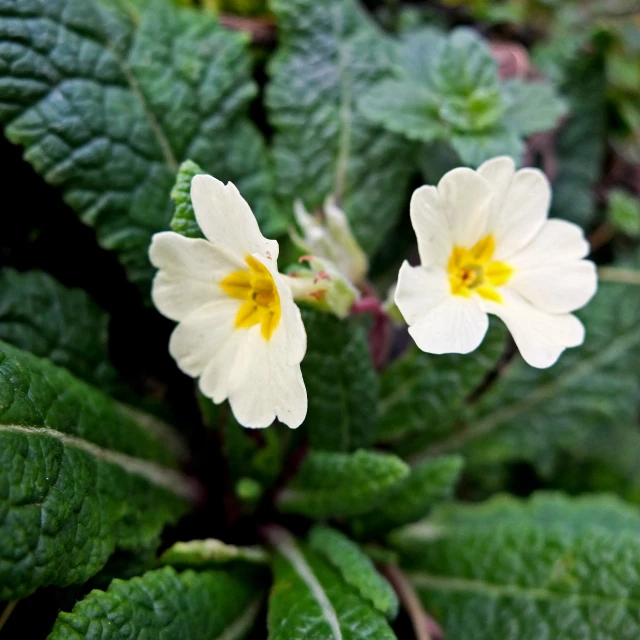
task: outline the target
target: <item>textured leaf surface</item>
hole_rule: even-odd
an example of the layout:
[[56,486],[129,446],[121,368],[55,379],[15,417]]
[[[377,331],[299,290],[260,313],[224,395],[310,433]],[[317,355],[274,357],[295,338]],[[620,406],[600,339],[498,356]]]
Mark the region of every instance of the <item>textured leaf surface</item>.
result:
[[317,640],[394,640],[395,636],[382,614],[374,609],[367,600],[363,599],[357,590],[345,583],[335,570],[312,550],[299,546],[289,534],[279,531],[269,537],[279,552],[274,563],[275,582],[270,595],[268,619],[269,640],[296,640],[302,638]]
[[406,200],[411,164],[405,158],[410,149],[404,141],[369,124],[356,109],[356,102],[360,95],[375,82],[389,74],[393,57],[392,45],[367,17],[355,0],[273,0],[271,5],[278,21],[281,46],[270,64],[271,79],[266,96],[270,120],[275,129],[274,150],[277,190],[287,204],[300,197],[309,209],[319,206],[328,194],[338,192],[357,238],[368,253],[374,250],[394,223]]
[[19,273],[9,268],[0,273],[0,339],[42,357],[46,357],[59,366],[64,367],[80,378],[103,389],[114,390],[117,386],[117,372],[110,363],[108,351],[108,316],[86,293],[78,289],[67,289],[50,276],[38,271]]
[[303,315],[308,339],[307,352],[302,364],[302,371],[309,398],[309,408],[303,427],[308,433],[312,447],[331,451],[349,451],[369,445],[375,440],[378,397],[378,378],[373,367],[365,328],[354,320],[342,321],[331,315],[307,310]]
[[399,605],[397,597],[392,587],[387,581],[375,568],[370,558],[362,551],[358,545],[339,531],[327,527],[315,526],[309,534],[309,545],[318,554],[324,557],[340,574],[346,583],[355,588],[363,598],[370,601],[374,607],[391,619],[396,617]]
[[299,471],[291,483],[279,496],[278,505],[282,511],[302,514],[311,517],[334,517],[356,515],[370,511],[384,496],[384,490],[395,484],[408,475],[409,471],[407,465],[394,455],[361,450],[351,454],[324,452],[312,450],[303,462]]
[[106,591],[94,590],[69,613],[60,613],[48,640],[76,639],[99,640],[165,638],[192,640],[242,640],[252,627],[261,603],[260,574],[220,571],[206,571],[199,573],[192,571],[178,573],[169,566],[126,581],[115,579]]
[[203,237],[203,234],[195,218],[195,214],[191,200],[190,191],[192,178],[197,175],[205,173],[200,166],[190,160],[186,160],[180,166],[174,186],[171,192],[171,198],[175,205],[175,210],[174,215],[171,221],[171,229],[175,232],[187,237],[196,238]]
[[590,435],[596,429],[619,424],[631,424],[637,414],[637,399],[640,394],[640,380],[637,362],[640,357],[640,298],[629,285],[601,283],[597,295],[579,315],[585,324],[586,340],[582,347],[565,351],[556,365],[546,370],[536,370],[517,359],[466,416],[459,416],[465,420],[449,436],[438,439],[425,449],[427,454],[434,455],[449,451],[464,451],[469,465],[494,464],[508,460],[525,460],[533,462],[542,473],[549,473],[557,462],[557,452],[564,450],[579,450],[590,443]]
[[414,348],[387,368],[381,377],[380,402],[380,418],[378,424],[378,440],[393,440],[413,433],[427,431],[435,436],[448,432],[470,394],[477,388],[496,365],[505,349],[506,331],[501,323],[493,322],[480,348],[468,355],[447,354],[438,356],[424,353]]
[[[403,561],[426,606],[442,625],[448,638],[535,640],[546,638],[561,638],[569,640],[630,640],[640,635],[640,597],[638,591],[638,574],[640,570],[640,533],[637,513],[615,500],[585,497],[579,500],[575,509],[570,499],[540,496],[528,504],[509,505],[505,521],[497,522],[494,505],[489,505],[484,522],[482,512],[485,507],[471,507],[475,515],[466,518],[463,506],[455,510],[451,528],[439,532],[425,528],[404,539]],[[625,527],[609,526],[605,522],[614,513],[625,520]]]
[[193,487],[171,467],[175,464],[174,455],[106,396],[49,362],[0,342],[0,599],[22,598],[39,586],[48,584],[63,585],[85,581],[102,567],[116,547],[132,550],[153,546],[164,524],[178,518],[186,509],[185,499],[193,496]]
[[384,532],[400,526],[414,522],[426,516],[434,504],[451,496],[463,466],[462,456],[452,455],[424,461],[412,468],[408,477],[389,489],[383,501],[371,512],[355,520],[352,526],[355,532],[360,535]]
[[134,5],[124,1],[75,0],[1,0],[0,5],[0,84],[3,94],[0,117],[8,139],[25,147],[25,157],[48,182],[61,188],[64,197],[85,222],[95,227],[100,245],[117,251],[131,279],[147,291],[153,271],[146,254],[152,233],[167,228],[173,209],[168,197],[181,159],[191,158],[220,179],[232,179],[260,214],[269,185],[261,136],[246,117],[248,102],[257,92],[250,78],[250,61],[244,37],[221,29],[210,15],[177,7],[168,0],[154,0]]

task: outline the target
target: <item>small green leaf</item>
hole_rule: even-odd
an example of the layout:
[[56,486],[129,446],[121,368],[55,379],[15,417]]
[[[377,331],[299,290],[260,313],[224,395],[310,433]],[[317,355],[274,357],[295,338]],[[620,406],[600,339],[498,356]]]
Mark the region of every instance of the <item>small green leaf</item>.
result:
[[451,496],[463,466],[463,457],[454,455],[424,461],[412,469],[408,477],[388,490],[385,498],[375,510],[355,520],[352,525],[354,531],[361,536],[388,531],[394,528],[414,522],[426,516],[434,504]]
[[252,563],[263,564],[268,561],[268,554],[260,547],[241,547],[228,544],[216,539],[205,539],[203,540],[193,540],[186,542],[177,542],[164,552],[160,558],[160,563],[177,566],[183,566],[200,567],[212,564],[217,564],[240,560]]
[[247,117],[248,102],[256,95],[246,37],[221,28],[210,14],[175,6],[171,0],[153,0],[138,4],[119,0],[25,0],[0,3],[0,75],[5,97],[0,107],[0,120],[10,141],[25,147],[25,157],[47,181],[61,189],[64,198],[85,222],[96,228],[99,244],[118,253],[130,279],[147,292],[154,271],[146,255],[152,233],[166,229],[173,213],[169,195],[180,161],[190,157],[219,179],[232,179],[262,220],[266,213],[271,185],[262,135]]
[[127,638],[133,640],[142,640],[148,638],[182,638],[190,640],[240,640],[246,637],[254,624],[263,596],[260,586],[261,574],[252,572],[211,570],[202,572],[186,571],[179,574],[169,566],[126,581],[115,579],[106,591],[94,590],[69,613],[60,613],[48,640],[65,640],[78,639],[105,640]]
[[378,379],[373,366],[365,328],[354,319],[342,321],[331,315],[305,309],[303,316],[308,338],[307,352],[302,363],[302,371],[309,398],[309,408],[303,427],[308,434],[312,448],[336,451],[350,451],[370,445],[375,440],[378,397]]
[[187,509],[187,499],[196,497],[193,484],[175,471],[175,455],[108,397],[48,362],[0,342],[0,556],[0,600],[22,598],[41,586],[50,584],[63,586],[83,582],[99,571],[116,548],[135,551],[153,546],[165,524],[176,520]]
[[608,210],[608,217],[615,228],[629,236],[635,238],[640,237],[640,199],[631,195],[620,189],[612,189],[609,195]]
[[352,454],[332,453],[312,450],[303,462],[299,471],[291,483],[278,497],[278,505],[281,511],[296,513],[318,518],[335,517],[357,515],[371,510],[385,496],[385,490],[402,480],[409,472],[407,465],[394,455],[361,450]]
[[318,554],[324,557],[340,574],[346,583],[355,588],[363,598],[369,601],[389,619],[393,619],[397,616],[399,604],[394,590],[384,577],[376,570],[370,558],[361,550],[359,546],[337,530],[316,525],[309,534],[309,546]]
[[190,193],[192,179],[197,175],[205,173],[196,163],[190,160],[186,160],[180,165],[174,186],[170,194],[175,206],[175,212],[170,224],[173,231],[187,237],[196,238],[202,238],[203,234],[196,220]]
[[64,367],[79,378],[110,392],[121,391],[117,372],[110,363],[108,351],[108,316],[86,293],[78,289],[67,289],[47,274],[37,271],[19,273],[11,269],[6,269],[0,273],[0,339],[52,361],[56,365]]
[[270,594],[268,618],[269,640],[297,640],[301,638],[312,638],[316,640],[395,640],[395,636],[382,614],[373,608],[367,600],[363,599],[358,590],[348,585],[332,567],[312,550],[298,545],[291,535],[281,529],[274,529],[267,535],[278,552],[274,565],[275,582]]
[[637,638],[640,633],[640,601],[637,588],[640,569],[640,513],[615,498],[586,496],[576,499],[543,494],[525,502],[501,498],[487,505],[448,508],[435,523],[427,522],[423,527],[411,527],[402,540],[402,562],[426,607],[440,622],[447,637],[483,640],[537,640],[544,638],[619,640]]
[[272,0],[271,7],[279,22],[279,48],[269,65],[270,81],[265,92],[269,119],[275,131],[273,152],[278,193],[287,209],[299,197],[310,211],[319,206],[329,194],[336,193],[349,219],[357,239],[367,252],[373,252],[400,215],[405,204],[412,167],[406,158],[410,148],[406,142],[369,124],[356,107],[356,100],[376,82],[390,75],[394,56],[393,44],[369,18],[355,0]]

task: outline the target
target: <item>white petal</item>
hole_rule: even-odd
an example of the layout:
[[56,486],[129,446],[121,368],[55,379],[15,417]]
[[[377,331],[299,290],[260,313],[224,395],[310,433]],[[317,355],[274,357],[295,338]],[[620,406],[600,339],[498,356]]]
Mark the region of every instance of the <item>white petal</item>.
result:
[[496,197],[489,225],[490,230],[493,234],[496,242],[496,251],[493,259],[501,261],[507,260],[531,241],[540,231],[547,218],[551,197],[551,188],[545,175],[537,169],[526,168],[516,171],[505,192],[496,192]]
[[589,244],[585,238],[583,231],[579,226],[564,220],[552,219],[546,221],[537,235],[525,247],[509,258],[509,263],[513,268],[522,269],[547,265],[563,264],[586,257],[590,250]]
[[234,327],[236,314],[240,306],[240,301],[229,298],[224,299],[210,303],[198,309],[181,321],[171,335],[169,346],[169,351],[182,371],[193,377],[199,376],[217,355],[235,331]]
[[591,261],[583,260],[576,260],[563,265],[552,265],[515,271],[508,283],[508,287],[516,291],[524,298],[542,311],[557,314],[569,313],[583,307],[595,294],[597,287],[597,275],[595,266]]
[[197,221],[207,239],[217,247],[241,260],[245,259],[247,255],[256,254],[269,258],[275,262],[278,256],[278,242],[263,238],[254,215],[249,206],[231,181],[226,185],[209,175],[198,175],[193,178],[191,185],[191,197]]
[[201,306],[224,295],[217,283],[235,269],[244,267],[241,263],[231,260],[206,240],[187,238],[174,232],[162,232],[154,235],[149,251],[150,261],[160,270],[155,277],[152,290],[152,298],[155,305],[162,314],[171,319],[179,321]]
[[246,335],[246,330],[239,330],[235,329],[222,344],[205,367],[199,379],[199,387],[203,394],[212,399],[217,405],[229,397],[230,373],[236,368],[239,353]]
[[419,321],[409,327],[409,332],[420,349],[426,352],[435,354],[454,353],[468,353],[476,349],[482,341],[488,328],[488,316],[479,306],[475,299],[452,295],[421,317]]
[[427,267],[436,266],[445,268],[452,250],[452,241],[446,212],[436,187],[425,185],[415,190],[412,196],[410,204],[410,212],[412,224],[417,238],[420,257],[422,266]]
[[486,161],[477,168],[477,173],[488,181],[496,193],[501,194],[505,194],[515,173],[515,162],[510,156],[499,156]]
[[555,363],[565,348],[579,346],[584,340],[584,326],[574,315],[568,314],[553,315],[539,310],[521,298],[517,293],[507,290],[501,290],[503,304],[482,300],[480,302],[481,306],[488,312],[496,315],[502,319],[511,333],[522,356],[527,363],[536,368],[546,368]]
[[487,233],[487,223],[493,197],[493,189],[487,181],[474,171],[468,168],[457,168],[445,174],[438,184],[437,190],[449,224],[451,239],[455,245],[470,248]]
[[307,411],[307,396],[299,364],[290,366],[287,362],[286,335],[283,330],[275,331],[270,341],[264,340],[260,333],[260,328],[256,326],[248,330],[237,357],[236,364],[231,375],[229,401],[235,417],[244,427],[261,428],[269,426],[276,417],[291,428],[296,428],[303,422]]
[[401,313],[409,325],[416,323],[430,311],[451,296],[451,290],[445,271],[441,269],[428,270],[423,267],[411,267],[406,260],[400,268],[394,299]]

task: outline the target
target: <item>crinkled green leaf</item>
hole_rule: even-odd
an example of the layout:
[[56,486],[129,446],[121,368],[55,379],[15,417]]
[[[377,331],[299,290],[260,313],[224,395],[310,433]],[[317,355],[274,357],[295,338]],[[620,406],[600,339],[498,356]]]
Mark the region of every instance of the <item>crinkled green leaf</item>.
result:
[[448,433],[469,396],[496,366],[505,349],[506,331],[501,323],[493,322],[479,349],[470,354],[462,355],[453,354],[435,355],[424,353],[413,347],[401,358],[392,363],[381,376],[380,403],[380,415],[377,432],[380,440],[392,440],[417,432],[429,431],[435,436]]
[[451,496],[463,466],[463,457],[455,455],[451,455],[424,461],[412,468],[408,477],[388,490],[384,500],[371,512],[355,520],[352,524],[353,529],[359,536],[388,531],[400,526],[414,522],[426,516],[434,504]]
[[318,640],[395,640],[396,636],[388,625],[383,615],[361,596],[359,591],[346,583],[332,567],[312,550],[298,545],[290,535],[279,530],[269,537],[278,551],[274,566],[275,582],[270,594],[268,618],[269,640],[297,640],[303,638]]
[[187,498],[194,498],[194,487],[174,470],[175,455],[108,397],[49,362],[0,342],[0,599],[22,598],[40,586],[50,584],[62,586],[85,581],[100,570],[116,547],[131,550],[142,549],[155,544],[164,524],[175,521],[187,508]]
[[[403,562],[427,609],[442,625],[448,638],[538,640],[542,638],[560,638],[570,640],[630,640],[640,635],[640,596],[638,592],[638,574],[640,570],[640,533],[638,512],[614,499],[583,497],[574,504],[570,498],[539,496],[530,501],[502,508],[504,519],[497,517],[495,504],[470,508],[474,516],[467,517],[462,506],[453,510],[451,525],[441,529],[436,525],[412,528],[402,540]],[[606,522],[613,516],[618,527]]]
[[175,205],[175,211],[171,223],[171,229],[175,232],[187,237],[196,238],[203,237],[203,234],[196,220],[193,206],[191,200],[190,191],[192,178],[197,175],[205,173],[200,166],[190,160],[186,160],[180,165],[174,186],[171,192],[171,198]]
[[303,427],[308,435],[313,448],[333,451],[350,451],[370,445],[375,439],[376,433],[378,394],[378,378],[373,366],[365,328],[354,319],[345,321],[328,314],[307,310],[303,314],[308,339],[307,351],[302,364],[302,371],[309,398],[309,408]]
[[598,294],[579,315],[585,324],[586,338],[583,346],[565,351],[554,366],[545,370],[533,369],[519,359],[511,365],[480,401],[449,436],[436,438],[425,452],[434,455],[448,451],[464,451],[469,465],[494,464],[508,460],[525,460],[533,462],[542,473],[550,473],[557,462],[558,451],[579,451],[590,443],[592,431],[619,424],[631,424],[637,415],[637,399],[640,395],[640,372],[636,364],[640,356],[640,298],[629,284],[600,283]]
[[305,459],[293,480],[281,493],[278,498],[278,505],[281,511],[295,513],[319,518],[357,515],[369,511],[384,497],[384,490],[400,481],[409,474],[409,469],[403,461],[393,455],[364,450],[359,450],[352,454],[325,452],[312,450]]
[[126,581],[115,579],[106,591],[94,590],[69,613],[60,613],[48,640],[88,639],[92,640],[166,638],[192,640],[240,640],[247,636],[253,625],[263,597],[261,574],[215,570],[199,572],[189,571],[178,573],[172,568],[166,567]]
[[0,83],[3,88],[0,119],[10,140],[25,147],[25,157],[48,182],[61,188],[65,199],[87,224],[95,227],[100,245],[117,252],[131,279],[147,291],[153,272],[146,255],[152,233],[167,228],[173,211],[169,196],[180,161],[189,157],[220,179],[232,179],[260,216],[264,216],[270,184],[261,135],[247,117],[247,105],[257,91],[251,77],[251,61],[244,36],[222,29],[208,13],[178,8],[169,0],[153,0],[135,5],[123,0],[1,0],[0,5]]
[[581,53],[566,66],[563,92],[568,100],[570,115],[556,139],[556,160],[558,171],[553,186],[552,215],[569,220],[586,227],[593,221],[596,208],[594,190],[601,176],[603,165],[606,140],[606,120],[605,87],[606,83],[604,61],[600,56]]
[[406,142],[368,123],[356,107],[356,100],[375,82],[388,76],[391,70],[394,54],[391,41],[379,31],[355,0],[273,0],[271,6],[278,20],[280,48],[270,62],[270,80],[266,95],[269,118],[275,130],[274,153],[277,191],[288,208],[294,199],[300,198],[310,210],[319,206],[329,194],[337,192],[358,239],[367,252],[371,252],[379,245],[400,214],[406,202],[408,183],[412,168],[406,157],[410,149]]
[[360,548],[356,543],[337,530],[322,526],[315,526],[309,534],[309,545],[318,554],[324,557],[340,574],[346,583],[355,588],[361,596],[372,603],[374,607],[391,619],[396,617],[399,605],[397,596],[389,583],[375,568],[371,560]]
[[57,365],[64,367],[78,377],[105,390],[114,391],[118,389],[118,374],[110,362],[108,350],[108,316],[85,292],[78,289],[67,289],[49,275],[39,271],[20,273],[9,268],[0,273],[0,339],[42,357],[46,357]]
[[466,166],[477,167],[487,160],[500,155],[509,155],[519,164],[524,150],[524,143],[520,135],[516,132],[501,126],[471,134],[454,132],[451,136],[450,144]]

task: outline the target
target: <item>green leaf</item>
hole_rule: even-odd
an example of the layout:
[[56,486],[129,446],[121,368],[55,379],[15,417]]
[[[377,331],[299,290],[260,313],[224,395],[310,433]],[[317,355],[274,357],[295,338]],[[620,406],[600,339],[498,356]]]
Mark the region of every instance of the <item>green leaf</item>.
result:
[[187,508],[187,500],[195,497],[193,484],[175,471],[175,455],[107,396],[47,361],[0,342],[0,600],[22,598],[40,586],[50,584],[62,586],[85,581],[102,568],[116,547],[128,550],[144,549],[155,544],[164,525],[175,521]]
[[556,148],[558,172],[553,187],[552,215],[569,220],[586,227],[593,221],[596,209],[594,190],[602,173],[606,141],[606,82],[604,61],[600,55],[590,55],[582,53],[566,67],[563,91],[570,106],[570,116],[556,139]]
[[502,126],[497,126],[494,128],[472,133],[453,133],[450,142],[452,147],[462,160],[464,164],[473,167],[477,167],[487,160],[500,155],[512,156],[518,165],[524,151],[524,144],[519,134]]
[[390,75],[394,54],[392,42],[383,35],[354,0],[273,0],[271,5],[278,21],[280,45],[269,66],[270,80],[266,94],[268,114],[275,131],[274,151],[277,192],[289,208],[294,199],[300,198],[309,209],[317,208],[329,194],[336,193],[349,218],[356,237],[368,253],[378,247],[406,204],[408,183],[412,170],[411,163],[405,160],[410,148],[406,142],[369,124],[355,107],[356,100],[376,82]]
[[85,222],[95,227],[100,245],[117,252],[131,279],[147,292],[153,272],[146,255],[152,233],[167,228],[173,211],[169,196],[180,161],[189,157],[220,179],[232,179],[260,217],[264,217],[270,183],[261,135],[247,117],[247,105],[256,93],[245,36],[222,29],[208,13],[178,8],[169,0],[152,0],[134,5],[123,0],[22,0],[18,3],[2,0],[0,7],[0,76],[4,98],[0,106],[0,121],[9,140],[25,147],[25,157],[48,182],[62,189],[63,197]]
[[303,316],[308,338],[307,351],[302,364],[302,371],[309,398],[309,408],[303,427],[307,433],[313,448],[336,451],[349,451],[369,445],[375,440],[378,398],[378,378],[372,364],[366,329],[354,319],[343,321],[329,314],[305,310]]
[[22,273],[6,268],[0,274],[0,339],[52,361],[56,365],[64,367],[78,377],[105,390],[113,392],[120,390],[117,372],[110,363],[108,349],[108,316],[85,292],[78,289],[67,289],[50,276],[38,270]]
[[267,553],[260,547],[243,547],[227,544],[217,539],[192,540],[185,542],[177,542],[163,553],[160,559],[161,563],[170,565],[200,567],[213,564],[227,563],[238,560],[260,564],[266,563],[269,559]]
[[369,601],[389,619],[393,619],[397,616],[399,604],[398,599],[393,589],[386,579],[379,574],[369,557],[361,550],[359,546],[337,530],[321,526],[315,526],[309,534],[309,546],[333,566],[338,571],[345,582],[355,588],[363,598]]
[[170,224],[173,231],[187,237],[196,238],[200,238],[204,236],[196,220],[193,206],[191,200],[190,191],[192,178],[197,175],[205,173],[196,163],[190,160],[186,160],[180,165],[174,186],[171,192],[171,198],[175,204],[175,212]]
[[493,321],[484,340],[475,352],[466,355],[448,354],[438,356],[424,353],[413,347],[401,358],[392,363],[381,376],[380,403],[380,418],[378,424],[378,440],[394,440],[413,433],[428,431],[435,436],[448,433],[470,395],[496,366],[505,349],[506,341],[506,330],[502,324]]
[[[545,370],[531,368],[518,358],[465,417],[465,422],[448,436],[436,438],[416,459],[424,455],[436,455],[451,451],[463,451],[469,465],[492,465],[509,460],[525,460],[534,463],[542,474],[550,474],[557,463],[559,451],[579,451],[590,444],[593,431],[621,424],[632,424],[637,414],[637,399],[640,394],[640,378],[637,363],[640,356],[640,300],[629,285],[600,282],[598,294],[579,315],[585,324],[586,338],[583,346],[565,351],[556,365]],[[419,447],[413,443],[415,453]]]
[[608,218],[615,228],[621,231],[627,235],[635,238],[640,237],[640,199],[629,194],[623,190],[619,189],[612,189],[609,195],[608,210]]
[[451,496],[463,466],[463,457],[455,455],[424,461],[412,469],[408,477],[388,490],[384,500],[379,504],[375,510],[355,520],[352,524],[353,529],[359,536],[377,534],[414,522],[426,516],[434,504]]
[[521,79],[510,79],[503,84],[503,98],[507,106],[504,118],[509,128],[523,136],[528,136],[534,133],[553,129],[561,117],[567,113],[567,105],[557,94],[553,86],[545,82],[526,82]]
[[270,594],[268,618],[269,640],[296,640],[300,638],[312,638],[316,640],[395,640],[395,636],[382,614],[374,609],[360,594],[356,589],[345,583],[338,573],[323,559],[313,551],[297,544],[290,534],[280,529],[273,529],[268,536],[278,552],[274,565],[275,582]]
[[409,472],[407,465],[394,455],[361,450],[352,454],[332,453],[312,450],[303,462],[299,471],[291,483],[281,493],[278,498],[278,505],[281,511],[295,513],[317,518],[349,516],[365,513],[374,507],[384,496],[384,490],[402,480]]
[[263,596],[260,587],[260,576],[256,573],[213,571],[178,573],[169,566],[126,581],[115,579],[106,591],[94,590],[69,613],[60,613],[48,640],[77,639],[104,640],[125,638],[140,640],[148,638],[183,638],[191,640],[240,640],[246,637],[253,625]]
[[[403,562],[426,607],[442,625],[447,637],[454,638],[533,640],[544,638],[616,640],[637,638],[640,633],[640,602],[637,577],[640,570],[640,518],[637,511],[612,498],[587,497],[576,500],[552,496],[536,497],[532,501],[500,507],[504,520],[497,515],[495,504],[470,508],[472,516],[465,515],[465,507],[454,508],[450,526],[440,528],[437,524],[407,533],[403,542]],[[615,524],[606,522],[613,515]]]

